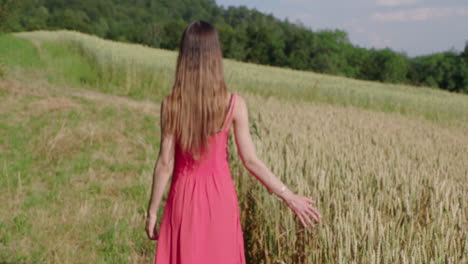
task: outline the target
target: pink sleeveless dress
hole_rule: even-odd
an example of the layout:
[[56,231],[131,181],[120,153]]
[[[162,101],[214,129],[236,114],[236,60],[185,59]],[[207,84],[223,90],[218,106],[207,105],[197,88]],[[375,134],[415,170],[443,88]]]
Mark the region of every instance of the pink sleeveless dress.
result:
[[234,183],[231,174],[228,161],[228,139],[233,110],[237,94],[231,93],[229,104],[229,110],[224,123],[223,129],[209,138],[208,155],[202,160],[196,161],[190,156],[182,153],[177,143],[175,151],[175,166],[170,189],[162,217],[156,249],[154,264],[245,264],[244,243],[237,197]]

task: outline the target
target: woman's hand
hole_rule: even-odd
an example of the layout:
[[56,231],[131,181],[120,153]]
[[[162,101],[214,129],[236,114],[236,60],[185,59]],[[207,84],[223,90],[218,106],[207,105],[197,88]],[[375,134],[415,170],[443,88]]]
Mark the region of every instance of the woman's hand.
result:
[[147,217],[146,224],[146,228],[145,228],[147,235],[150,240],[157,240],[159,235],[158,232],[157,228],[156,230],[157,216],[155,215],[148,215]]
[[315,207],[312,206],[312,204],[315,204],[315,200],[310,199],[304,196],[292,194],[290,196],[284,199],[284,200],[288,206],[299,218],[305,228],[307,228],[307,223],[314,227],[315,225],[310,218],[312,218],[318,223],[322,216]]

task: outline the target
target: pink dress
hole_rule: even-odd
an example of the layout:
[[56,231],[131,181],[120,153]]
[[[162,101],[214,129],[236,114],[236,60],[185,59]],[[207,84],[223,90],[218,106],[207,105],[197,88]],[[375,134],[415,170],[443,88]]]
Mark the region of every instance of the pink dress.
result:
[[210,137],[209,141],[208,154],[205,159],[197,162],[190,156],[181,152],[177,142],[175,152],[175,166],[169,192],[159,230],[159,237],[157,243],[154,264],[245,264],[243,233],[241,226],[237,195],[228,162],[228,140],[233,109],[235,104],[236,94],[231,93],[229,104],[229,110],[222,130]]

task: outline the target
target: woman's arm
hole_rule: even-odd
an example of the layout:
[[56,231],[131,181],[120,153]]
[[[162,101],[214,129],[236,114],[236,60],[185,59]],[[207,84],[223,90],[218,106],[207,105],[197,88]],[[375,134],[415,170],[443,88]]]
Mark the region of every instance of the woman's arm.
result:
[[309,215],[318,222],[321,215],[312,205],[315,201],[303,196],[297,195],[287,188],[283,189],[285,186],[280,179],[276,177],[266,165],[257,157],[255,147],[252,140],[249,129],[248,109],[245,101],[243,97],[237,95],[236,103],[233,114],[234,130],[237,149],[243,164],[246,169],[253,175],[267,188],[269,192],[273,193],[278,196],[287,203],[289,207],[293,210],[300,219],[303,225],[306,226],[304,219],[313,226],[315,226],[309,218]]
[[155,166],[153,172],[153,179],[151,195],[150,201],[148,207],[148,216],[156,216],[158,208],[160,204],[165,188],[170,177],[173,171],[174,162],[175,146],[173,136],[166,133],[164,133],[163,114],[164,100],[161,105],[160,116],[160,124],[161,138],[159,155],[155,163]]

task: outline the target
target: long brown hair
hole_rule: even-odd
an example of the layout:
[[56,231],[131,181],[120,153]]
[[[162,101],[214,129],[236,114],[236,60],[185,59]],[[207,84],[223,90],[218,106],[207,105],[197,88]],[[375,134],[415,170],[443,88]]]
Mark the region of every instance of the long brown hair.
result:
[[183,151],[191,154],[197,160],[205,148],[211,134],[219,132],[222,128],[227,111],[226,100],[228,93],[224,78],[223,58],[217,30],[210,24],[204,21],[199,20],[193,22],[185,28],[180,43],[177,61],[175,80],[171,92],[167,97],[163,111],[164,132],[174,134],[176,140]]

